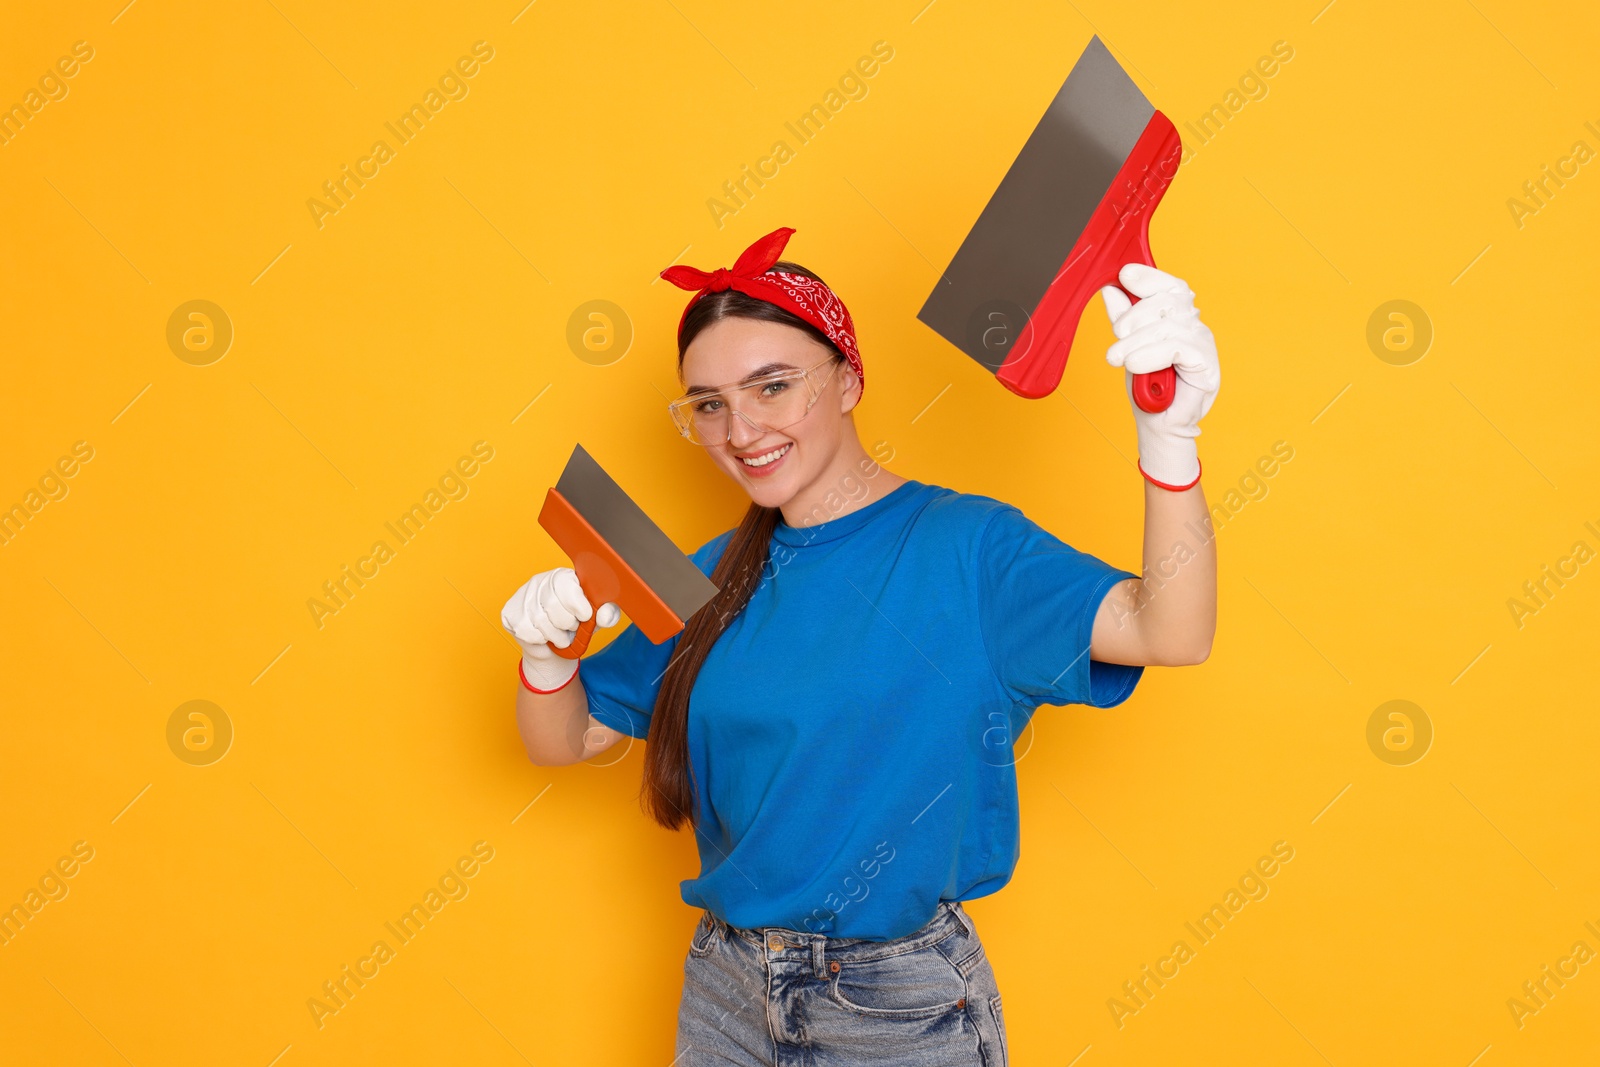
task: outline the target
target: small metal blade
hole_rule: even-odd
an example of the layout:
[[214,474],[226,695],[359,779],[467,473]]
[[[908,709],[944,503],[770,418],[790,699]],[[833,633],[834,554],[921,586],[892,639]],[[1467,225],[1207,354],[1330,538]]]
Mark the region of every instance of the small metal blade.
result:
[[576,446],[555,487],[622,559],[684,621],[714,596],[718,589],[600,466],[580,444]]
[[[984,342],[994,313],[1027,316],[1037,307],[1156,110],[1098,38],[1093,37],[955,255],[947,271],[918,314],[919,319],[991,371],[997,371],[1011,348]],[[1013,333],[1021,329],[1021,320],[1004,323]]]

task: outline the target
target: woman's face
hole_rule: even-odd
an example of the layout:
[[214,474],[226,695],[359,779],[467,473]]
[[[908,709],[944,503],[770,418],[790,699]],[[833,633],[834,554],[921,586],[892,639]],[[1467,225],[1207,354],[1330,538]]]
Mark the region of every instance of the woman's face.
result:
[[[813,389],[833,372],[809,413],[799,422],[780,431],[757,431],[740,417],[729,414],[730,434],[728,441],[703,446],[714,462],[760,506],[780,508],[829,469],[847,432],[843,415],[853,407],[859,394],[856,377],[842,358],[835,370],[827,360],[837,352],[789,325],[729,316],[700,331],[685,353],[680,371],[686,388],[716,387],[775,370],[817,368],[810,377]],[[751,466],[746,460],[769,458],[763,466]],[[730,390],[736,403],[741,402],[737,390]]]

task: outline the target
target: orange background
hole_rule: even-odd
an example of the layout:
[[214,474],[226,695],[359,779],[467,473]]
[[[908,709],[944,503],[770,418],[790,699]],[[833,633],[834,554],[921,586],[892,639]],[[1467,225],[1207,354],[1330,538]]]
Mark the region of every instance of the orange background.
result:
[[[1142,513],[1131,423],[1102,312],[1092,306],[1060,390],[1040,402],[1016,399],[913,316],[1088,38],[1098,31],[1191,146],[1152,230],[1158,263],[1189,280],[1219,341],[1224,385],[1200,441],[1208,498],[1220,506],[1221,620],[1214,656],[1200,668],[1155,669],[1118,709],[1043,709],[1020,751],[1024,856],[1010,887],[971,906],[1003,988],[1014,1063],[1568,1063],[1600,1041],[1600,975],[1591,963],[1520,1021],[1506,1003],[1600,927],[1592,662],[1600,581],[1587,557],[1521,619],[1507,604],[1582,543],[1600,548],[1600,477],[1592,441],[1594,260],[1600,180],[1572,148],[1600,149],[1595,12],[1570,4],[1043,5],[881,4],[797,8],[689,0],[627,4],[110,3],[10,6],[0,38],[0,104],[21,103],[77,41],[93,50],[0,148],[0,312],[6,325],[0,506],[25,508],[0,550],[5,616],[0,907],[57,891],[0,950],[0,1058],[21,1063],[668,1062],[690,928],[676,883],[696,871],[692,840],[658,830],[638,811],[639,746],[599,765],[542,770],[524,758],[513,720],[516,654],[497,612],[529,574],[564,563],[534,522],[545,492],[580,439],[685,549],[734,525],[744,500],[667,422],[680,291],[652,279],[672,261],[713,268],[777,225],[797,227],[787,254],[821,272],[852,306],[871,383],[858,425],[899,474],[1008,500],[1077,547],[1137,570]],[[1281,840],[1294,857],[1175,978],[1120,1024],[1108,1003]],[[881,40],[893,56],[735,213],[707,206]],[[307,207],[482,40],[493,52],[334,214]],[[334,1015],[306,1006],[433,888],[440,910]],[[169,346],[168,320],[194,299],[219,307],[234,335],[225,352]],[[307,603],[381,539],[393,556],[320,627]],[[610,301],[615,339],[568,344],[575,309]],[[1411,735],[1368,743],[1368,720],[1389,700],[1411,701]],[[407,543],[386,529],[433,489],[439,508]],[[1569,176],[1519,213],[1507,204],[1549,164]],[[1293,53],[1268,79],[1243,80],[1279,41]],[[1207,141],[1186,129],[1216,104],[1228,119]],[[209,726],[168,725],[194,700],[210,702]],[[1294,452],[1268,479],[1251,473],[1280,441]],[[493,457],[448,478],[480,441]]]

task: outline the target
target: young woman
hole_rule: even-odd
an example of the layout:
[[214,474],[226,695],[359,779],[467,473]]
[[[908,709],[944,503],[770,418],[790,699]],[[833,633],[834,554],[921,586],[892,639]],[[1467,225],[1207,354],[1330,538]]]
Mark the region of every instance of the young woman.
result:
[[[1221,382],[1214,343],[1183,280],[1142,265],[1126,265],[1118,279],[1140,302],[1109,286],[1102,294],[1117,337],[1107,361],[1125,370],[1145,481],[1144,578],[1075,550],[1005,503],[893,475],[864,450],[853,417],[865,380],[849,312],[815,272],[779,259],[792,228],[758,239],[730,269],[668,268],[661,276],[695,293],[680,320],[678,368],[687,393],[669,408],[679,432],[750,495],[742,523],[700,547],[691,557],[720,590],[677,637],[653,646],[632,624],[604,649],[579,661],[556,657],[584,621],[615,625],[617,605],[590,605],[569,567],[538,573],[506,603],[502,621],[524,649],[516,715],[529,756],[538,765],[570,764],[605,752],[624,735],[645,739],[643,803],[664,827],[694,827],[702,872],[680,884],[684,901],[703,910],[686,958],[676,1064],[1005,1064],[1001,995],[975,929],[959,903],[998,891],[1018,862],[1018,801],[1012,741],[1039,704],[1111,707],[1128,698],[1146,665],[1198,664],[1207,658],[1215,628],[1216,564],[1194,438]],[[1178,375],[1174,404],[1150,415],[1131,403],[1131,375],[1174,365]]]

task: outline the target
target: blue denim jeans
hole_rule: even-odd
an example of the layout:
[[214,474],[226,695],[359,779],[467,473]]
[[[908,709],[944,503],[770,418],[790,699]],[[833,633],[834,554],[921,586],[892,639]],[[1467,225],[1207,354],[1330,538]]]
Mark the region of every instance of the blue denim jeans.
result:
[[783,928],[740,929],[726,925],[706,911],[695,931],[686,961],[674,1067],[757,1067],[837,1067],[866,1063],[912,1067],[1006,1067],[1005,1031],[996,979],[971,921],[958,902],[943,902],[931,922],[906,936],[886,941],[840,938]]

